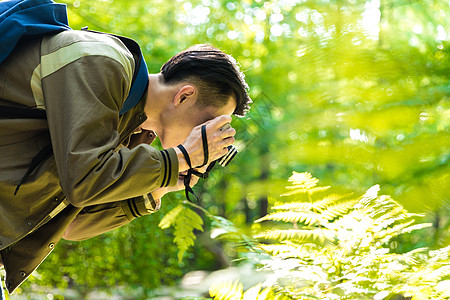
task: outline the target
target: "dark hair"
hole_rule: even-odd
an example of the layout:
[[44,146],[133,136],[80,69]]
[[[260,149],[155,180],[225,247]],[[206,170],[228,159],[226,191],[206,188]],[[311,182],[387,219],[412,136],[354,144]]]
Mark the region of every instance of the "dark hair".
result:
[[237,103],[236,109],[233,114],[239,116],[244,116],[246,112],[250,109],[249,105],[252,101],[247,93],[249,88],[242,73],[233,57],[209,45],[201,44],[189,48],[179,53],[173,57],[161,67],[161,71],[165,84],[173,84],[182,81],[191,81],[196,85],[199,92],[199,105],[219,107],[225,105],[230,95],[234,97]]

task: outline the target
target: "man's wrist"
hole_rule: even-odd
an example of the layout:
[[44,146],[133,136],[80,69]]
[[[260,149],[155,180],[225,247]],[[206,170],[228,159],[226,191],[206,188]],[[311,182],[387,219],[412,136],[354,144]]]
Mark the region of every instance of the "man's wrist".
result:
[[179,148],[177,147],[174,148],[174,149],[177,155],[179,166],[179,172],[181,172],[185,171],[189,169],[189,167],[185,158],[183,154]]

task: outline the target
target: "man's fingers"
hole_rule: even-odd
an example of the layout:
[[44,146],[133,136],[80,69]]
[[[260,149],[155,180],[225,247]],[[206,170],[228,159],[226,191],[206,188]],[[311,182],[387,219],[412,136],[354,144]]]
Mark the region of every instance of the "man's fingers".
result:
[[236,135],[236,130],[233,128],[231,127],[223,131],[221,131],[221,137],[224,139],[231,137],[234,137],[235,133]]
[[227,147],[234,143],[234,135],[236,134],[236,130],[230,126],[232,119],[230,115],[222,115],[197,126],[193,129],[191,133],[183,144],[187,151],[190,157],[191,163],[193,167],[202,165],[204,161],[203,140],[201,133],[202,126],[206,126],[206,129],[208,152],[207,158],[209,163],[221,157],[227,153]]
[[206,124],[214,130],[218,130],[223,126],[228,123],[231,123],[232,119],[231,116],[227,115],[222,115],[206,122],[205,124]]
[[221,157],[226,154],[228,153],[228,148],[229,146],[234,144],[235,143],[235,139],[234,137],[231,137],[224,139],[221,144],[220,147],[222,147],[222,150],[219,157]]

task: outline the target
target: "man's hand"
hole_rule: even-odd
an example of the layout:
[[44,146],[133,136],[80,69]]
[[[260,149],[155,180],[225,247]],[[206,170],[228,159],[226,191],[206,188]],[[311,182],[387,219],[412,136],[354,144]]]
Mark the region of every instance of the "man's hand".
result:
[[[206,132],[208,143],[208,149],[209,155],[207,164],[225,155],[228,151],[227,147],[235,142],[234,136],[237,132],[231,127],[221,131],[220,128],[226,124],[231,122],[231,116],[227,115],[222,115],[197,126],[193,128],[193,129],[187,138],[182,144],[188,153],[191,161],[191,164],[194,168],[203,164],[204,160],[204,155],[202,138],[201,133],[201,127],[206,124]],[[189,167],[183,155],[179,149],[175,147],[179,160],[179,172],[188,171]]]
[[[234,136],[237,132],[231,126],[221,131],[220,129],[226,124],[231,122],[231,116],[227,115],[222,115],[197,126],[193,128],[193,129],[182,145],[184,146],[189,155],[192,167],[198,166],[203,164],[204,160],[203,145],[201,133],[201,127],[206,124],[206,131],[208,143],[208,149],[209,155],[207,164],[201,168],[196,168],[200,173],[204,173],[209,163],[225,155],[228,151],[227,147],[235,142]],[[168,193],[182,190],[185,188],[184,183],[184,177],[187,173],[189,167],[181,151],[177,148],[175,148],[179,162],[179,178],[175,186],[162,187],[155,190],[151,193],[154,199],[159,199]],[[190,186],[192,187],[198,182],[199,178],[195,175],[191,177]]]

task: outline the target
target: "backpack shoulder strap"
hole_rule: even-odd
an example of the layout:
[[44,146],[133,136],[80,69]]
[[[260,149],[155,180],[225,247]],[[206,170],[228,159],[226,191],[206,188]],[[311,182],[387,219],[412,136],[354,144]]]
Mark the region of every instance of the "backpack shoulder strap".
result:
[[6,59],[16,46],[20,39],[27,37],[40,36],[71,29],[68,24],[66,5],[57,3],[50,0],[7,0],[0,2],[0,34],[1,38],[0,49],[0,63]]
[[133,40],[125,37],[114,35],[122,41],[125,45],[132,53],[136,54],[137,60],[135,64],[135,70],[133,75],[132,84],[128,95],[119,113],[121,115],[127,112],[139,102],[143,96],[148,87],[149,82],[147,66],[139,45]]
[[0,118],[17,118],[22,119],[20,118],[29,119],[47,119],[45,110],[39,109],[35,109],[23,107],[19,107],[7,106],[0,105]]
[[[52,34],[71,29],[68,25],[67,10],[66,5],[53,2],[52,0],[5,0],[0,2],[0,34],[2,42],[0,44],[0,63],[6,59],[16,46],[19,41],[25,37],[42,36],[46,34]],[[121,40],[125,45],[137,58],[135,69],[133,76],[132,83],[128,96],[123,106],[120,111],[120,115],[127,112],[139,102],[148,86],[148,76],[147,67],[139,45],[131,39],[117,35],[113,35]]]

